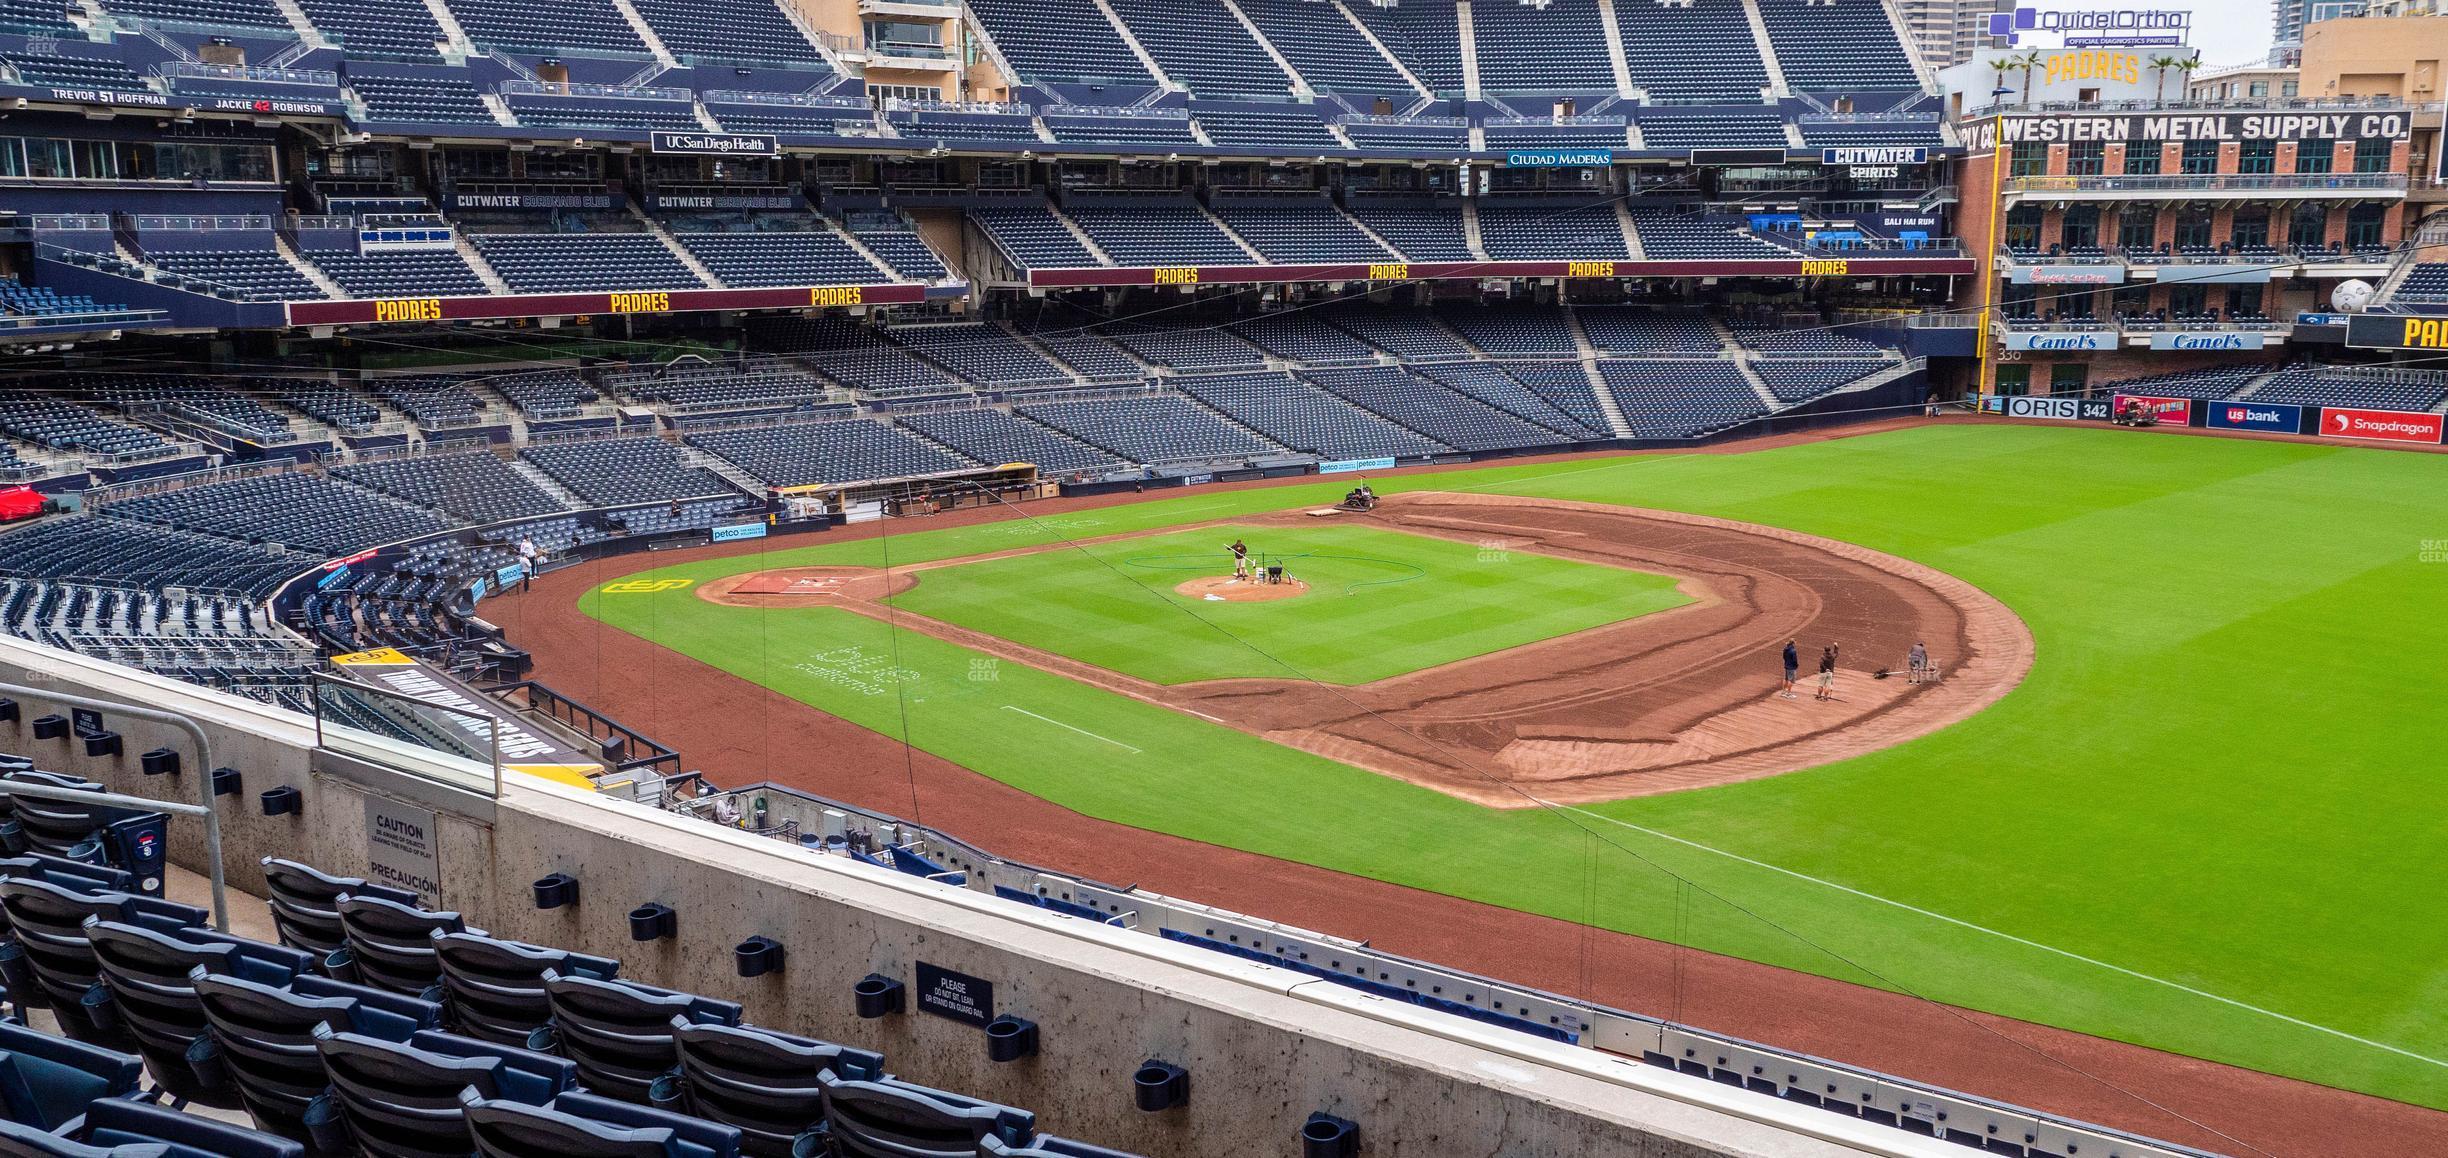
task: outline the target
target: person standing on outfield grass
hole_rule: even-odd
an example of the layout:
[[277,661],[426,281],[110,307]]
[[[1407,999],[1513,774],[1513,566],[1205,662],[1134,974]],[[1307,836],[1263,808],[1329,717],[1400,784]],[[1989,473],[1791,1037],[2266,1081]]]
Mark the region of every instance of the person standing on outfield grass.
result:
[[1782,689],[1780,693],[1781,698],[1792,699],[1796,698],[1795,688],[1798,672],[1798,653],[1796,640],[1789,639],[1782,652]]
[[1908,653],[1908,683],[1917,684],[1924,682],[1928,664],[1928,653],[1924,643],[1917,640]]
[[1831,643],[1824,647],[1818,668],[1818,688],[1814,698],[1821,701],[1832,699],[1838,650],[1838,645]]

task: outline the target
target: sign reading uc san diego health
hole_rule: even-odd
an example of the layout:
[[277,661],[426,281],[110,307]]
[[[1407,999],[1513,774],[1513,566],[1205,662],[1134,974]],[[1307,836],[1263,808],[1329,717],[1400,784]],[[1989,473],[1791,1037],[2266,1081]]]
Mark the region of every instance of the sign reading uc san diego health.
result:
[[653,153],[720,156],[754,156],[773,157],[779,155],[778,137],[768,134],[690,132],[682,131],[656,131],[651,133],[650,148]]
[[1505,165],[1509,168],[1582,168],[1611,166],[1615,161],[1612,149],[1566,149],[1562,150],[1521,150],[1507,151]]

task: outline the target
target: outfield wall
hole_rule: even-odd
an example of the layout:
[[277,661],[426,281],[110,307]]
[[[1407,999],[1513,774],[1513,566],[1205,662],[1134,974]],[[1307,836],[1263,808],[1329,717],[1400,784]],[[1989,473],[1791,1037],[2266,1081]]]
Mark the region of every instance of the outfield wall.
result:
[[[213,764],[239,770],[242,789],[216,798],[231,888],[261,892],[255,860],[277,854],[345,873],[367,872],[369,810],[431,819],[430,845],[441,901],[497,935],[617,957],[637,979],[742,1001],[750,1021],[884,1052],[889,1070],[908,1079],[1033,1109],[1043,1130],[1155,1156],[1298,1154],[1297,1128],[1315,1110],[1356,1121],[1363,1154],[1585,1155],[1940,1158],[1962,1147],[1626,1059],[1401,1004],[1297,973],[1005,901],[509,772],[497,799],[490,768],[360,735],[350,746],[372,761],[317,748],[314,722],[292,713],[0,637],[0,682],[184,713],[205,726]],[[67,707],[20,693],[14,721],[0,721],[0,747],[130,794],[193,801],[203,765],[183,731],[105,712],[101,725],[121,734],[119,755],[89,755],[79,738],[35,740],[32,720]],[[920,962],[991,982],[995,1011],[1033,1019],[1041,1029],[1038,1056],[996,1065],[973,1024],[915,1011],[916,969]],[[1191,1073],[1188,1104],[1153,1115],[1132,1107],[1130,1077],[1146,1058],[1180,1064]],[[912,986],[911,1011],[870,1021],[853,1016],[852,985],[874,972]],[[628,910],[650,901],[678,910],[676,936],[644,943],[630,939]],[[739,975],[732,949],[754,935],[783,944],[781,968],[750,980]],[[578,903],[551,911],[533,908],[531,882],[558,871],[578,880]],[[198,823],[173,824],[172,861],[198,871],[208,861]],[[139,754],[163,746],[182,753],[178,775],[145,776]],[[296,789],[296,814],[264,816],[260,793]]]

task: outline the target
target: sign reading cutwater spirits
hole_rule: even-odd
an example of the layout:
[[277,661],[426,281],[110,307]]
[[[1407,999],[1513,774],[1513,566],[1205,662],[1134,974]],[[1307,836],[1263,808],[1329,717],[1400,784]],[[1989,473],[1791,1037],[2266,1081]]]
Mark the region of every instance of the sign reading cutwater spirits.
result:
[[1925,164],[1929,159],[1929,149],[1921,146],[1904,147],[1896,146],[1849,146],[1822,148],[1821,164],[1825,166],[1897,166]]
[[778,137],[768,134],[655,131],[650,134],[650,149],[653,153],[722,156],[758,156],[771,157],[779,155]]

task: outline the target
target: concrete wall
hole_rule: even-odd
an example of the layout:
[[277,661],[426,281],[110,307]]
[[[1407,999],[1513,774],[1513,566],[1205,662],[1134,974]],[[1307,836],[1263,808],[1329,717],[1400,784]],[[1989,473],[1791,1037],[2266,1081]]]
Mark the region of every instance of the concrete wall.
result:
[[[1955,1155],[1956,1147],[1594,1052],[1391,1003],[1300,975],[1068,918],[516,775],[498,801],[483,794],[489,770],[399,753],[394,765],[426,764],[427,777],[311,749],[313,729],[295,716],[0,638],[0,680],[207,716],[216,762],[242,770],[247,792],[218,800],[232,887],[261,891],[256,858],[286,855],[339,873],[365,870],[365,799],[382,796],[436,809],[443,900],[492,933],[621,958],[626,976],[744,1002],[751,1022],[882,1051],[898,1076],[1036,1110],[1041,1129],[1154,1156],[1298,1154],[1295,1130],[1314,1109],[1359,1122],[1363,1155],[1697,1156]],[[853,1016],[851,985],[873,971],[911,983],[919,960],[992,981],[996,1009],[1038,1022],[1042,1053],[1008,1066],[989,1063],[978,1029],[916,1011],[871,1022]],[[92,760],[70,742],[33,740],[29,721],[54,708],[20,694],[20,722],[0,724],[0,747],[134,794],[192,800],[197,763],[177,778],[141,776],[135,755],[154,746],[188,747],[182,733],[117,717],[105,721],[126,735],[126,755]],[[1180,1064],[1192,1073],[1189,1105],[1153,1116],[1131,1107],[1130,1075],[1148,1057]],[[760,933],[785,944],[785,969],[750,981],[736,976],[731,947]],[[626,911],[651,900],[680,911],[677,939],[641,944],[628,939]],[[557,870],[580,880],[581,902],[552,912],[532,908],[529,882]],[[261,817],[255,793],[286,783],[306,795],[301,816]],[[175,824],[171,858],[190,869],[205,863],[198,824]]]

